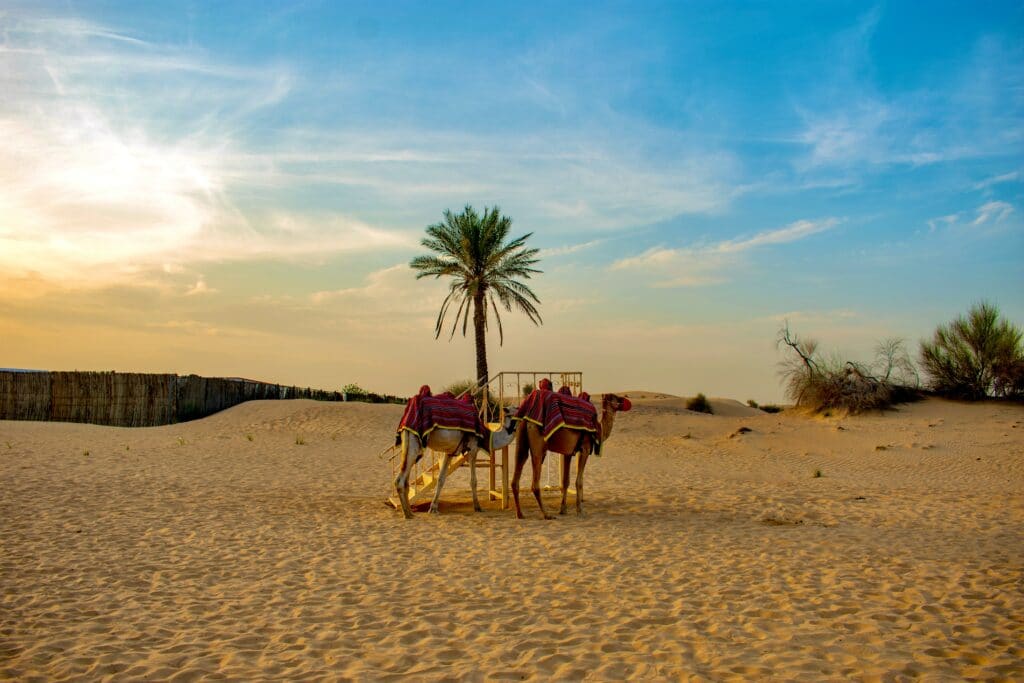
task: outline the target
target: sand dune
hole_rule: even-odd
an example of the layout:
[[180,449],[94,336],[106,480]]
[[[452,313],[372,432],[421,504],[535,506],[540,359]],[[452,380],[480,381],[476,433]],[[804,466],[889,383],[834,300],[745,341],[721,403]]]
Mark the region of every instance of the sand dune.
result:
[[541,521],[531,499],[521,522],[492,502],[479,515],[471,512],[466,471],[450,480],[440,516],[418,515],[409,522],[381,503],[390,491],[390,466],[376,455],[391,442],[401,406],[299,402],[252,402],[200,421],[158,428],[126,429],[70,424],[0,422],[0,580],[4,616],[0,630],[0,677],[21,680],[388,679],[411,675],[415,680],[834,679],[889,680],[921,676],[931,680],[1024,679],[1024,408],[994,404],[970,405],[930,400],[887,414],[837,420],[765,414],[736,402],[716,400],[714,417],[685,411],[683,398],[650,395],[617,420],[615,435],[587,468],[587,517]]

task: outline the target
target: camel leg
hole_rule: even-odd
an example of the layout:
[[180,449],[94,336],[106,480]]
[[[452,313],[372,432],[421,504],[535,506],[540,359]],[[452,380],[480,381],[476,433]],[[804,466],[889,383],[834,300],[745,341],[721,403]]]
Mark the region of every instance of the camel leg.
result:
[[514,471],[510,488],[513,496],[517,519],[524,519],[521,509],[519,495],[521,474],[527,458],[531,451],[523,429],[517,437]]
[[401,505],[404,516],[407,520],[413,517],[408,498],[408,475],[404,468],[399,474],[395,482],[395,486]]
[[474,510],[476,512],[481,512],[482,509],[478,500],[477,491],[477,485],[476,462],[478,451],[475,444],[471,444],[470,449],[467,455],[470,461],[470,470],[471,486]]
[[544,458],[546,454],[546,449],[542,446],[536,449],[531,446],[531,456],[533,475],[531,489],[536,499],[543,519],[554,519],[554,516],[550,515],[545,511],[542,499],[540,483],[542,469]]
[[441,464],[438,480],[429,510],[430,514],[439,514],[438,506],[439,498],[445,482],[451,457],[450,453],[444,453]]
[[562,456],[561,485],[561,490],[562,496],[559,514],[564,516],[567,511],[567,493],[571,468],[572,455],[564,454]]
[[577,466],[576,489],[576,508],[577,516],[581,517],[585,516],[583,509],[583,474],[589,455],[589,449],[585,449],[580,452]]
[[[401,446],[401,466],[399,474],[395,481],[395,485],[402,507],[405,518],[410,520],[413,516],[408,497],[408,481],[411,468],[413,464],[410,459],[410,438],[403,432]],[[418,460],[418,452],[415,459]]]

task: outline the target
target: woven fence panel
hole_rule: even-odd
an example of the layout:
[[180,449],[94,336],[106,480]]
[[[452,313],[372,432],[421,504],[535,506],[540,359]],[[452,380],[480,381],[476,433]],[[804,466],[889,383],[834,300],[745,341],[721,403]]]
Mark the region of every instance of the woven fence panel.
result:
[[341,401],[342,393],[265,383],[233,378],[208,378],[192,375],[91,372],[20,372],[0,371],[0,419],[79,422],[128,427],[156,426],[202,418],[246,401],[309,398],[324,401]]
[[51,397],[50,380],[50,372],[13,372],[5,371],[0,373],[0,419],[15,420],[49,420]]
[[128,427],[153,426],[167,424],[173,421],[176,380],[176,375],[165,374],[115,373],[111,382],[111,395],[109,409],[109,421],[104,424]]
[[79,422],[128,427],[152,426],[169,423],[173,418],[173,388],[174,375],[160,374],[97,372],[51,372],[50,376],[51,396],[49,419],[55,421]]
[[92,372],[51,372],[51,407],[49,419],[53,421],[74,422],[90,422],[107,425],[109,418],[109,406],[111,395],[111,374]]

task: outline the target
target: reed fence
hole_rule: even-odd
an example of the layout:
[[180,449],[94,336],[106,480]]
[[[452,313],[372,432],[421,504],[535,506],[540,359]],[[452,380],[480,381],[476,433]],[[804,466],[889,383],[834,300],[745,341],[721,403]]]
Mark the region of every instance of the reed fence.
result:
[[[346,399],[343,393],[267,383],[239,378],[212,378],[190,375],[101,372],[16,371],[2,370],[0,374],[0,419],[78,422],[127,427],[157,426],[201,418],[249,400],[284,399],[302,398],[326,401],[341,401]],[[405,398],[369,394],[348,398],[376,402],[404,402]]]

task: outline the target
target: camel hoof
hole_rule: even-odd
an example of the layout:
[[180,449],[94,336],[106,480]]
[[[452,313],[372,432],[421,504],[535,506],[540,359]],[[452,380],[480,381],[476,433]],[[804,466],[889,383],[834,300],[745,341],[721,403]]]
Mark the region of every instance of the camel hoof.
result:
[[516,515],[516,519],[521,519],[519,520],[525,519],[524,515],[520,513],[517,513]]
[[434,515],[439,515],[439,509],[435,507],[431,506],[428,511],[429,514]]
[[564,507],[560,508],[558,515],[564,515],[567,513],[567,509]]
[[548,514],[544,514],[543,518],[546,520],[553,520],[557,518],[553,515]]

